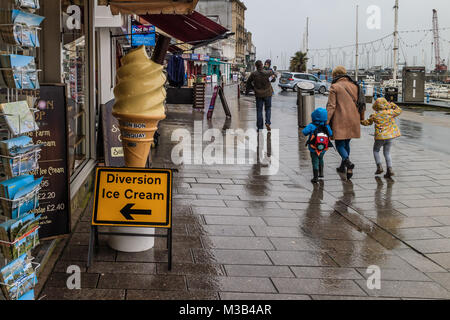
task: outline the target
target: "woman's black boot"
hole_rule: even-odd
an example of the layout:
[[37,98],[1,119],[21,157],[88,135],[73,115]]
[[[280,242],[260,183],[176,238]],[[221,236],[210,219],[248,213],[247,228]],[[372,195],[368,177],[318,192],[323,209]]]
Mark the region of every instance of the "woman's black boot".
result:
[[347,158],[344,162],[345,167],[348,169],[349,169],[353,170],[355,167],[355,165],[348,159]]
[[348,159],[347,158],[344,162],[345,166],[347,169],[347,179],[350,180],[353,176],[353,170],[355,167],[355,165]]
[[343,161],[342,160],[341,165],[340,167],[336,169],[338,173],[345,173],[346,171],[345,162]]

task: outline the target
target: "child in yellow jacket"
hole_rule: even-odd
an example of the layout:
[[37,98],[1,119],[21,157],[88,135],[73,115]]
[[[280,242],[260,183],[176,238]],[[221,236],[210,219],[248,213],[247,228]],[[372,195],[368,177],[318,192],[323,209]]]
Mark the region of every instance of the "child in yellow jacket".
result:
[[361,125],[368,126],[375,124],[375,142],[373,150],[377,168],[376,175],[384,173],[380,152],[382,147],[387,166],[387,172],[384,178],[391,178],[394,174],[392,167],[392,160],[390,152],[393,144],[393,140],[401,136],[400,130],[396,123],[395,118],[399,116],[402,112],[401,108],[394,103],[390,103],[384,98],[378,98],[373,106],[374,113],[366,120],[361,121]]

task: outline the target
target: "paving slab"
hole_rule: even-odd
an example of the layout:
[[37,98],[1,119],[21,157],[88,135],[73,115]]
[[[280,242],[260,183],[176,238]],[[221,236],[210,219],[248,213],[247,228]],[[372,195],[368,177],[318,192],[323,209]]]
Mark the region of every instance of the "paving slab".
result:
[[187,276],[187,285],[190,290],[217,290],[227,292],[242,292],[265,293],[275,293],[277,292],[274,286],[269,278],[241,277],[216,277],[212,279],[208,279],[204,277],[200,276]]
[[447,299],[450,298],[449,292],[445,288],[438,284],[431,282],[422,282],[400,281],[382,281],[380,290],[375,289],[373,290],[368,289],[364,281],[356,280],[356,281],[364,290],[369,296],[382,297],[390,297],[413,298]]
[[271,279],[280,293],[299,294],[335,295],[344,296],[364,296],[366,295],[362,289],[352,280],[321,279],[297,279],[275,278]]
[[222,300],[235,300],[258,301],[262,301],[281,300],[285,301],[294,300],[312,300],[308,295],[300,295],[278,294],[271,294],[249,293],[220,292],[220,296]]

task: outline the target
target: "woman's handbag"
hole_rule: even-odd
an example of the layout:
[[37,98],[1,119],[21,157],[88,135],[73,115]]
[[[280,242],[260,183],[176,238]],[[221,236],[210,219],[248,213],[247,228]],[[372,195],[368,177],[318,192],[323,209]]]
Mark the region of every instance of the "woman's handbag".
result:
[[364,93],[361,87],[358,83],[354,82],[353,82],[358,88],[358,96],[356,102],[353,98],[352,94],[345,88],[345,89],[349,94],[352,98],[360,115],[360,120],[365,120],[365,117],[366,105]]

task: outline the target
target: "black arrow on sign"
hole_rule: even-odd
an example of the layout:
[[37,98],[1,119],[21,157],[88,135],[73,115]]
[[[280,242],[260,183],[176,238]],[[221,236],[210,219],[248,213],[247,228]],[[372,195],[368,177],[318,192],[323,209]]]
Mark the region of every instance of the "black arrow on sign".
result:
[[131,216],[134,215],[151,215],[153,211],[149,210],[145,210],[131,209],[136,205],[134,204],[128,204],[120,211],[123,216],[128,220],[133,220],[135,219]]

